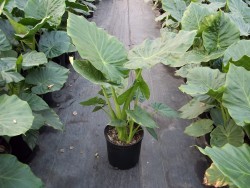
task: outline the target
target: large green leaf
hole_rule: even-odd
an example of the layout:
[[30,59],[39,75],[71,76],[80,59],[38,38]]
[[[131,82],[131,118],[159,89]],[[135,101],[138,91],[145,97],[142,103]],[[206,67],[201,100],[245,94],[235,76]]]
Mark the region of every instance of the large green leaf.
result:
[[236,123],[238,125],[243,126],[249,124],[250,124],[250,87],[249,83],[250,77],[250,72],[245,69],[241,67],[236,67],[235,65],[231,64],[229,70],[228,74],[227,72],[226,82],[225,87],[226,85],[226,91],[224,92],[223,99],[223,105],[227,108],[229,113]]
[[16,83],[22,81],[20,80],[24,80],[24,77],[20,74],[17,72],[6,72],[4,71],[0,73],[0,75],[5,82],[8,83],[14,82]]
[[201,114],[209,109],[213,107],[213,105],[211,105],[204,103],[201,102],[196,99],[193,99],[189,101],[186,105],[182,106],[179,110],[181,113],[180,112],[180,117],[184,119],[191,119],[196,118]]
[[46,32],[42,35],[41,36],[38,47],[39,47],[39,51],[41,51],[45,53],[48,58],[53,58],[65,53],[76,51],[75,47],[74,46],[71,41],[70,37],[68,36],[66,32],[62,31],[53,31],[49,32]]
[[240,32],[240,35],[243,36],[248,36],[250,33],[250,23],[247,23],[242,16],[234,12],[232,13],[226,13],[226,14],[230,19],[238,28]]
[[[51,17],[46,17],[44,18],[33,27],[29,29],[24,33],[19,33],[15,34],[16,38],[20,40],[27,39],[34,37],[37,32],[43,27],[48,20],[50,20]],[[15,27],[18,27],[22,24],[18,23]]]
[[99,105],[105,105],[106,103],[107,102],[103,99],[98,97],[93,97],[95,98],[91,98],[85,101],[80,103],[80,104],[84,106]]
[[220,72],[218,69],[212,69],[208,67],[197,67],[191,70],[190,70],[188,75],[187,76],[187,85],[182,85],[180,86],[180,90],[190,95],[199,99],[200,100],[205,100],[210,98],[211,97],[207,94],[212,91],[216,92],[217,88],[218,89],[225,84],[225,74]]
[[8,57],[6,58],[0,58],[0,81],[5,81],[3,82],[8,83],[14,82],[16,83],[24,79],[24,77],[16,71],[16,63],[17,59],[16,58]]
[[156,128],[158,127],[155,122],[147,112],[140,107],[138,106],[136,106],[134,110],[126,110],[128,116],[134,121],[138,124],[145,127],[152,128]]
[[50,62],[46,64],[46,67],[41,67],[37,69],[35,69],[29,72],[29,73],[26,77],[25,82],[36,86],[32,87],[32,92],[36,94],[44,94],[50,92],[56,91],[61,89],[66,81],[68,77],[68,74],[69,70],[61,66],[57,65],[58,66],[53,66],[54,62]]
[[7,51],[12,49],[12,47],[4,32],[0,29],[0,51]]
[[244,133],[242,129],[242,128],[237,125],[236,125],[234,121],[230,121],[229,124],[225,125],[226,126],[220,125],[219,125],[212,131],[210,135],[211,139],[210,142],[212,146],[222,147],[223,146],[228,143],[232,145],[237,147],[242,145],[244,142]]
[[41,188],[43,185],[42,181],[33,174],[29,166],[18,161],[16,157],[12,155],[6,154],[1,154],[0,157],[0,175],[1,173],[0,180],[0,184],[2,188]]
[[123,64],[127,61],[127,53],[123,44],[114,37],[109,35],[102,29],[97,27],[95,23],[91,22],[80,16],[77,16],[71,13],[69,13],[68,23],[67,27],[67,31],[68,35],[72,38],[73,43],[76,47],[80,55],[84,59],[86,59],[98,70],[111,82],[118,84],[120,84],[125,76],[124,74],[128,72],[126,71],[124,72]]
[[0,72],[5,71],[14,71],[16,68],[16,64],[17,58],[9,57],[5,58],[0,58]]
[[181,19],[186,8],[186,4],[185,1],[181,0],[162,0],[162,6],[163,10],[164,10],[169,13],[170,13],[171,16],[178,21],[181,21]]
[[221,148],[213,146],[212,148],[208,147],[204,148],[206,149],[199,148],[200,151],[204,154],[209,156],[212,160],[216,166],[224,175],[224,176],[228,177],[233,184],[240,188],[245,188],[249,187],[250,181],[250,147],[246,144],[241,145],[243,146],[237,147],[233,146],[229,144],[227,144]]
[[199,137],[211,132],[213,129],[213,121],[209,119],[200,119],[202,120],[198,120],[187,127],[185,129],[184,133],[185,133],[190,136],[197,137]]
[[0,113],[0,135],[2,136],[6,135],[7,136],[14,136],[22,134],[29,130],[32,125],[33,120],[34,118],[32,114],[32,112],[27,102],[21,100],[16,96],[15,95],[9,96],[5,95],[1,95],[0,98],[0,106],[1,104]]
[[204,44],[205,49],[209,52],[211,52],[219,50],[224,50],[232,44],[240,39],[240,33],[238,29],[235,25],[236,24],[232,23],[228,17],[226,17],[224,13],[220,11],[218,13],[208,16],[204,18],[201,25],[202,29],[202,36]]
[[53,17],[47,22],[52,26],[57,26],[60,24],[61,20],[61,18],[63,15],[64,14],[66,5],[65,4],[65,0],[29,0],[24,10],[25,14],[25,17],[29,17],[38,19],[42,19],[48,17]]
[[53,109],[46,109],[48,110],[39,111],[38,113],[42,115],[45,121],[45,123],[46,125],[51,127],[57,130],[63,130],[64,128],[64,126],[60,120],[58,115],[57,115]]
[[155,112],[160,114],[166,117],[175,118],[179,117],[179,113],[175,110],[168,106],[164,104],[155,102],[156,103],[152,103],[151,106],[153,108]]
[[4,33],[11,44],[16,46],[17,44],[18,46],[18,41],[16,40],[14,36],[15,32],[13,28],[8,20],[2,19],[0,17],[0,28]]
[[228,4],[230,11],[241,16],[246,22],[250,23],[250,7],[248,7],[248,5],[241,0],[228,0]]
[[231,62],[239,62],[243,58],[241,57],[245,56],[249,57],[249,61],[246,61],[242,63],[242,66],[246,68],[250,68],[250,41],[248,40],[241,40],[236,43],[235,43],[229,47],[228,48],[225,52],[224,56],[223,61],[224,66],[227,68],[229,67],[229,63],[231,59]]
[[28,102],[29,105],[33,112],[34,111],[38,111],[45,110],[50,108],[46,102],[40,97],[34,94],[30,93],[22,93],[19,95],[20,99],[21,99]]
[[195,49],[187,52],[180,57],[176,57],[173,59],[172,60],[172,64],[171,62],[170,66],[175,67],[181,67],[185,65],[191,64],[195,64],[199,65],[202,62],[207,62],[211,60],[216,59],[222,56],[223,56],[224,52],[223,50],[216,51],[209,53],[203,50],[199,50]]
[[204,178],[204,184],[208,186],[221,187],[227,186],[228,185],[230,181],[229,178],[228,178],[222,174],[222,173],[214,164],[213,162],[210,167],[206,170]]
[[70,58],[70,61],[72,65],[76,72],[77,72],[82,76],[88,80],[95,84],[105,84],[109,82],[104,76],[102,72],[96,69],[89,61],[85,60],[73,60],[73,58]]
[[190,3],[190,4],[185,11],[181,21],[182,27],[183,30],[187,30],[189,31],[196,30],[200,30],[200,23],[203,19],[204,17],[209,15],[210,14],[211,14],[208,9],[203,7],[196,3]]
[[23,55],[23,59],[22,66],[24,70],[29,69],[35,66],[40,66],[38,65],[46,64],[48,60],[47,59],[44,53],[42,52],[32,51],[30,52],[29,52]]
[[224,1],[212,2],[208,4],[204,3],[201,4],[200,6],[201,6],[208,9],[210,12],[215,12],[219,10],[217,9],[220,9],[224,7],[225,7],[226,3],[225,0]]
[[146,68],[150,68],[155,65],[159,63],[162,63],[168,65],[174,64],[176,56],[179,57],[183,56],[188,49],[190,48],[193,43],[194,39],[196,35],[196,31],[183,31],[181,30],[178,34],[170,32],[164,29],[161,31],[162,37],[154,40],[148,40],[150,39],[145,40],[142,44],[136,46],[132,49],[130,51],[128,56],[129,60],[129,62],[127,62],[125,66],[130,69]]

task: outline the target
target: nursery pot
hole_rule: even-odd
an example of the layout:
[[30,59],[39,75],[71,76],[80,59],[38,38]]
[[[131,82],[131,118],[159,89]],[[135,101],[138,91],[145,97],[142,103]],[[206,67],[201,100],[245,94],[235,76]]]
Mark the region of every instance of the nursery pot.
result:
[[122,170],[129,169],[133,167],[138,163],[140,155],[141,144],[143,137],[144,133],[142,129],[140,130],[142,133],[142,135],[139,141],[134,144],[130,145],[125,145],[125,146],[114,144],[116,143],[111,142],[107,135],[109,129],[112,128],[112,127],[108,125],[108,126],[105,127],[104,133],[107,145],[107,150],[109,163],[114,167]]

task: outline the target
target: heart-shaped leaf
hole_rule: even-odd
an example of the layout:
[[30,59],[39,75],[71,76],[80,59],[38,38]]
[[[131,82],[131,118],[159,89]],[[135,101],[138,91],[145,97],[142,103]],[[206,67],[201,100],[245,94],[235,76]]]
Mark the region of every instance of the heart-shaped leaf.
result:
[[155,122],[147,112],[140,107],[138,106],[136,106],[134,110],[126,110],[127,113],[129,117],[133,119],[133,121],[142,126],[152,128],[156,128],[158,127]]
[[227,108],[229,113],[236,123],[238,125],[243,126],[249,124],[250,124],[250,87],[249,83],[250,77],[250,72],[245,69],[241,67],[238,67],[232,64],[231,63],[229,70],[228,74],[227,72],[226,82],[225,87],[226,85],[226,91],[224,92],[223,99],[223,105]]
[[81,16],[77,16],[71,13],[69,13],[68,23],[67,27],[67,31],[68,35],[72,38],[73,43],[76,47],[79,53],[82,58],[88,60],[95,68],[101,72],[106,79],[113,83],[117,84],[121,84],[123,79],[129,73],[124,69],[123,65],[127,60],[127,53],[123,44],[114,37],[109,35],[102,29],[97,27],[95,23],[90,22]]
[[243,188],[249,187],[250,181],[250,147],[246,144],[241,145],[243,146],[237,147],[233,146],[229,144],[227,144],[222,147],[215,147],[215,146],[211,148],[209,147],[204,148],[206,149],[199,148],[200,151],[204,154],[209,156],[212,160],[216,166],[222,173],[225,176],[229,178],[232,183],[236,185],[236,187]]
[[25,82],[36,86],[32,87],[32,92],[36,94],[44,94],[50,92],[56,91],[61,89],[66,81],[68,77],[68,74],[69,70],[59,65],[57,65],[55,66],[53,62],[50,62],[46,64],[46,67],[41,67],[37,69],[35,69],[29,72],[29,73],[26,77]]
[[211,137],[210,142],[212,146],[222,147],[223,146],[228,143],[232,145],[237,147],[242,145],[244,142],[244,133],[242,129],[242,128],[237,125],[236,125],[234,121],[230,121],[228,125],[222,126],[224,125],[219,125],[211,132],[210,137]]
[[41,35],[41,39],[40,37],[38,48],[39,46],[39,51],[44,52],[48,58],[52,58],[62,55],[60,54],[76,51],[75,47],[74,46],[71,41],[70,37],[68,36],[66,32],[62,31],[52,31],[50,32],[46,32]]
[[20,99],[15,95],[9,96],[5,95],[1,95],[0,98],[0,102],[1,106],[0,111],[0,135],[2,136],[6,135],[7,136],[14,136],[18,135],[23,134],[28,130],[31,128],[34,117],[33,118],[32,112],[27,102],[23,101]]
[[204,18],[201,25],[202,35],[203,40],[205,49],[209,52],[211,52],[219,50],[224,50],[232,44],[240,39],[240,33],[238,29],[235,25],[235,24],[231,22],[229,18],[225,16],[224,12],[219,11],[218,13],[214,14],[211,15]]
[[42,181],[33,174],[29,166],[25,164],[19,162],[15,156],[7,154],[1,154],[0,159],[0,175],[1,173],[0,179],[0,183],[2,187],[7,188],[12,188],[16,187],[21,188],[41,188],[43,185]]
[[25,14],[25,17],[29,17],[39,19],[43,19],[47,17],[53,17],[47,22],[52,26],[57,26],[60,24],[63,13],[64,15],[66,5],[65,4],[65,0],[29,0],[24,10]]
[[200,119],[202,120],[198,120],[187,127],[185,129],[184,133],[185,133],[190,136],[197,137],[199,137],[211,132],[213,129],[213,121],[209,119]]

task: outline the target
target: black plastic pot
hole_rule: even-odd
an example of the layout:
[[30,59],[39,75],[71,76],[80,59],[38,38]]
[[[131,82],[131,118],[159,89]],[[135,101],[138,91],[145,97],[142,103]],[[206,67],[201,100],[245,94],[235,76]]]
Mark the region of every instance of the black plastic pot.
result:
[[111,142],[108,137],[107,135],[108,131],[110,128],[110,126],[106,126],[104,132],[104,133],[106,140],[107,146],[108,158],[110,165],[121,170],[129,169],[133,167],[138,163],[140,155],[141,144],[143,137],[144,133],[142,129],[142,136],[140,140],[136,143],[132,145],[125,146],[117,145]]

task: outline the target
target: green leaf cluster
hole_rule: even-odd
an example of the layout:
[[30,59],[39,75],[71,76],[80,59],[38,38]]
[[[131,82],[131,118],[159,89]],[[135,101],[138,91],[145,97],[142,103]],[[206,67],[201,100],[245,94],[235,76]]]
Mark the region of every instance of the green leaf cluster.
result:
[[[150,112],[146,111],[143,107],[142,102],[150,98],[150,88],[143,76],[143,70],[150,68],[159,63],[167,64],[171,64],[175,56],[182,56],[190,47],[193,43],[197,31],[185,31],[178,33],[169,32],[163,29],[159,38],[152,40],[146,40],[141,44],[127,51],[122,43],[116,38],[110,35],[101,28],[98,28],[95,23],[89,21],[79,16],[69,13],[67,31],[80,55],[82,59],[78,60],[71,59],[71,63],[73,67],[79,74],[93,83],[100,85],[101,89],[97,96],[80,103],[85,106],[95,106],[93,112],[97,111],[102,109],[110,118],[109,125],[114,126],[118,133],[118,137],[122,142],[130,143],[135,134],[144,126],[152,136],[157,139],[157,135],[155,130],[158,126],[153,117],[154,114],[161,114],[161,115],[174,118],[179,117],[179,113],[166,105],[159,103],[154,103],[147,107]],[[129,84],[127,80],[133,80]]]

